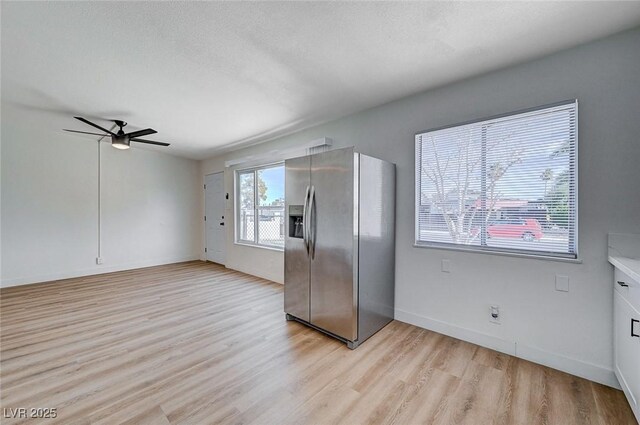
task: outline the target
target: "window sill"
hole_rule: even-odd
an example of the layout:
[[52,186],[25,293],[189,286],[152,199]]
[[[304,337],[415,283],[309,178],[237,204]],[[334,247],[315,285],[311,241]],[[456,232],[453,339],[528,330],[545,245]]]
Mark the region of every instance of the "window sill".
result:
[[272,246],[255,244],[247,242],[243,242],[235,241],[234,244],[236,245],[249,247],[263,249],[280,252],[284,252],[284,248],[283,248]]
[[414,243],[414,248],[422,248],[455,251],[465,252],[477,254],[492,255],[531,259],[536,260],[551,261],[569,263],[578,264],[582,264],[582,260],[579,258],[573,258],[559,257],[541,254],[534,254],[514,252],[495,251],[489,250],[484,250],[454,246],[453,246],[422,244]]

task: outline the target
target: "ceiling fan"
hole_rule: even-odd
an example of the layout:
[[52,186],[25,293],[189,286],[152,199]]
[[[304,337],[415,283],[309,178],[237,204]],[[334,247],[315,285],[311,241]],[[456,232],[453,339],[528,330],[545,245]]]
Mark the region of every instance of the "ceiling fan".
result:
[[64,131],[76,133],[87,134],[105,137],[110,135],[112,147],[120,149],[129,149],[131,142],[143,143],[148,144],[162,146],[168,146],[171,144],[167,143],[154,141],[139,138],[139,137],[157,133],[158,132],[150,128],[149,128],[128,133],[124,133],[123,129],[127,124],[126,122],[119,120],[112,120],[119,128],[118,132],[114,133],[104,128],[81,117],[75,116],[74,118],[96,128],[97,128],[107,134],[102,134],[75,130],[63,129]]

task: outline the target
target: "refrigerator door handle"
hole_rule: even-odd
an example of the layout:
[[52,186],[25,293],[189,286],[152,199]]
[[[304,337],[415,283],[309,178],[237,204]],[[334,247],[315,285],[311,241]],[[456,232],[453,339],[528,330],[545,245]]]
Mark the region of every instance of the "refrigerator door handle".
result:
[[315,193],[315,188],[312,184],[309,199],[309,205],[308,210],[309,222],[308,226],[309,230],[309,242],[311,254],[311,258],[313,259],[315,254],[315,240],[316,236],[315,227],[315,215],[314,211]]
[[309,253],[309,240],[308,221],[309,223],[308,216],[308,207],[310,190],[310,186],[306,186],[306,191],[303,208],[303,240],[307,253]]

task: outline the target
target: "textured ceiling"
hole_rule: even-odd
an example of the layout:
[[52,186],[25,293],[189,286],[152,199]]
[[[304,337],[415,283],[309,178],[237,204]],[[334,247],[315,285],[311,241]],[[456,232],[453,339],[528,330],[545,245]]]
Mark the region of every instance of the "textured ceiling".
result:
[[19,107],[26,114],[49,114],[52,132],[65,128],[92,130],[71,118],[73,113],[97,119],[120,118],[131,123],[127,130],[151,126],[159,132],[152,139],[173,143],[167,153],[200,159],[234,147],[252,144],[437,86],[524,61],[640,25],[640,2],[424,2],[420,3],[274,2],[219,2],[211,3],[161,2],[112,3],[108,2],[1,2],[2,103]]

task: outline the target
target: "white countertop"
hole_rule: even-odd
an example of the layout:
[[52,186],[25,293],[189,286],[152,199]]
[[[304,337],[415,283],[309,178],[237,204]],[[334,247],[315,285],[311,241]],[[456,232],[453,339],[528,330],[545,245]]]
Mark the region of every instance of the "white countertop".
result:
[[608,261],[617,268],[634,280],[640,284],[640,234],[630,234],[610,233],[608,236]]
[[640,282],[640,259],[637,259],[620,256],[613,255],[609,255],[608,260],[614,266],[619,269],[630,277],[637,282]]

